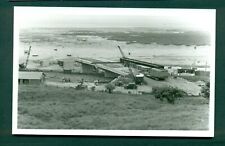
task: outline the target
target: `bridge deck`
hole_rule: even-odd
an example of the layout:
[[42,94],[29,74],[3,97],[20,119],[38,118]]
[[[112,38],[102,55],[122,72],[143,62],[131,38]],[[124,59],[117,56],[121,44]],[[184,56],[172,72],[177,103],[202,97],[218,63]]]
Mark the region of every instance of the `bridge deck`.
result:
[[99,64],[100,62],[97,63],[97,64],[94,62],[91,61],[97,61],[94,59],[92,60],[88,58],[89,59],[84,58],[86,59],[82,58],[76,58],[75,61],[81,63],[81,64],[85,64],[96,67],[97,68],[107,71],[120,75],[124,76],[127,75],[128,75],[128,73],[120,70],[118,68],[114,68],[110,66],[107,66],[104,62],[103,64]]
[[163,69],[164,69],[164,66],[162,65],[152,63],[148,62],[135,59],[123,57],[124,58],[120,58],[121,62],[124,62],[125,61],[137,64],[146,66],[154,68]]
[[128,73],[126,72],[124,72],[116,68],[112,68],[101,64],[97,64],[96,67],[104,70],[112,72],[116,74],[124,76],[128,75]]

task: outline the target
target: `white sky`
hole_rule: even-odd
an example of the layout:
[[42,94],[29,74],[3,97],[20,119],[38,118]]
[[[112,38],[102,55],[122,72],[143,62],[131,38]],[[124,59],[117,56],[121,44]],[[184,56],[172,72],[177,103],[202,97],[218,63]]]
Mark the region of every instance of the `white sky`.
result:
[[15,24],[22,28],[35,27],[153,27],[169,29],[184,29],[205,30],[209,31],[215,27],[215,10],[203,9],[160,9],[128,8],[84,8],[62,7],[15,7],[14,11],[15,17]]

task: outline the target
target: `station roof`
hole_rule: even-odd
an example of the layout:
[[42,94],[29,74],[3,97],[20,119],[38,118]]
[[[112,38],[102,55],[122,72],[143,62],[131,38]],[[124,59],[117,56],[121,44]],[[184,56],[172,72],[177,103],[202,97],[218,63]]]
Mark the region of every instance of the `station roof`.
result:
[[20,71],[19,74],[19,79],[41,79],[42,77],[42,72],[30,72]]

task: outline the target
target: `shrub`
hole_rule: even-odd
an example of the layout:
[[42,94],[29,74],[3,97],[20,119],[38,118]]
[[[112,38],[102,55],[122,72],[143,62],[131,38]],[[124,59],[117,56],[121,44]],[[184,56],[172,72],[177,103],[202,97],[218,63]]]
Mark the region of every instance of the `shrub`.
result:
[[171,87],[153,87],[152,92],[155,97],[156,98],[161,100],[162,101],[165,99],[163,98],[167,99],[168,102],[174,104],[175,100],[180,97],[183,97],[185,94],[185,92],[177,88]]
[[96,87],[94,86],[92,86],[91,89],[91,91],[95,91]]
[[210,82],[207,82],[205,86],[203,87],[202,88],[201,92],[203,96],[203,97],[208,98],[209,98],[210,94]]
[[116,88],[114,87],[116,86],[111,83],[107,84],[105,87],[107,92],[112,93],[112,91]]

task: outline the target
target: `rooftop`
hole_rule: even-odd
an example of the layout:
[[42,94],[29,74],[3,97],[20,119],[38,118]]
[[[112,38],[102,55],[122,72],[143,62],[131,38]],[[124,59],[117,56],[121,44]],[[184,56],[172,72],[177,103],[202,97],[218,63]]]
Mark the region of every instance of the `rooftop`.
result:
[[42,72],[30,72],[20,71],[19,74],[19,79],[41,79],[42,77]]

